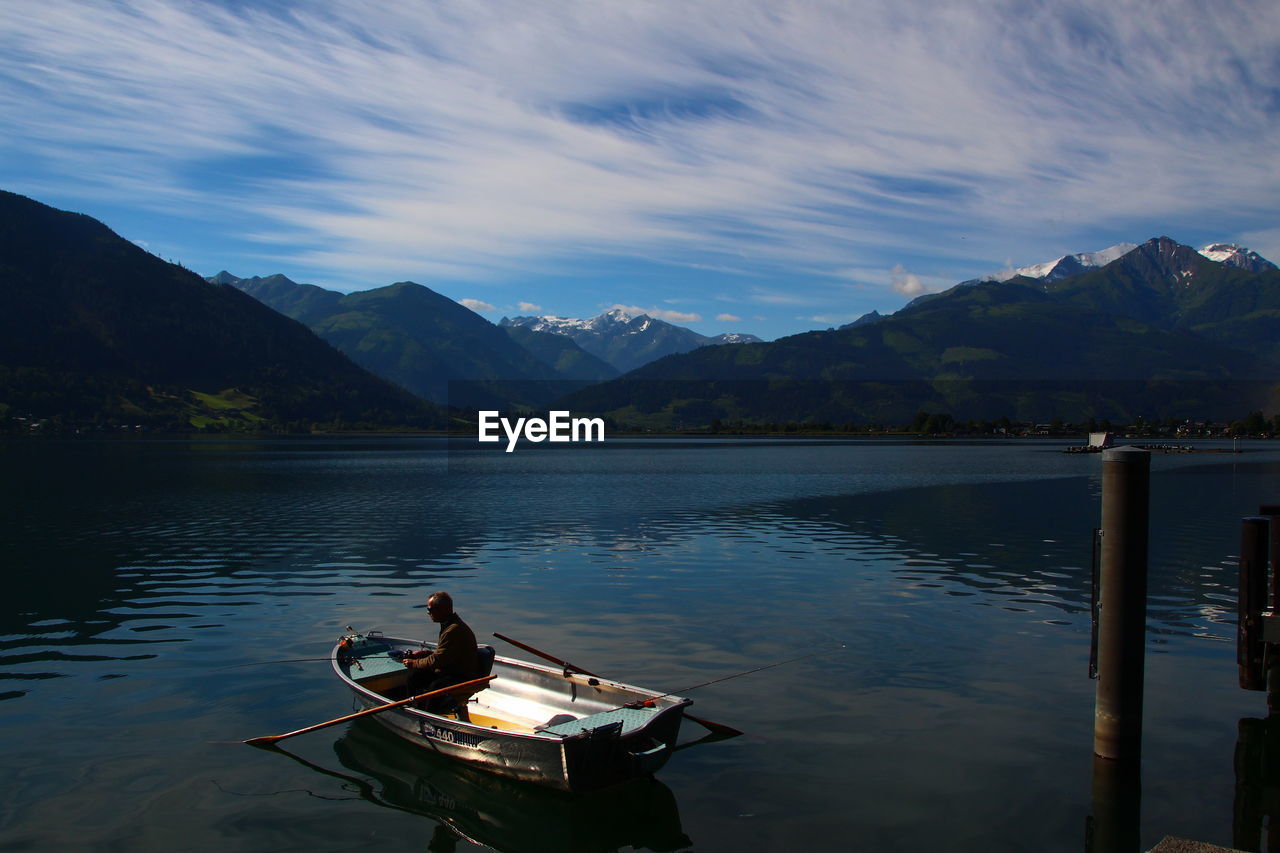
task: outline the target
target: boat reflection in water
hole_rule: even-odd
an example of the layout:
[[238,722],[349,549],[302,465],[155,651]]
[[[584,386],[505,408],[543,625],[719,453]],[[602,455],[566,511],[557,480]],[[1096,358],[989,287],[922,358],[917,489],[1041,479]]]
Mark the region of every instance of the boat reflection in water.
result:
[[584,794],[569,794],[511,780],[477,770],[412,747],[374,720],[356,720],[333,747],[341,765],[361,776],[377,780],[375,785],[310,765],[314,769],[353,781],[364,798],[381,805],[420,814],[439,822],[428,849],[436,853],[452,852],[459,837],[500,851],[590,853],[628,848],[656,851],[688,850],[693,842],[683,833],[677,803],[671,790],[654,778],[642,779]]

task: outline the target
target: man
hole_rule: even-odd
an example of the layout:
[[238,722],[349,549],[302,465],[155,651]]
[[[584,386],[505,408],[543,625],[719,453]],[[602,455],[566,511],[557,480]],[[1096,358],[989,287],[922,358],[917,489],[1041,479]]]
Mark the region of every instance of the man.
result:
[[[473,679],[478,669],[476,637],[473,632],[454,611],[452,600],[448,593],[442,591],[431,594],[427,603],[428,614],[432,621],[440,625],[438,643],[434,652],[422,651],[409,653],[402,662],[410,671],[408,687],[412,696],[449,686]],[[427,700],[426,710],[439,713],[457,710],[459,706],[452,696],[444,695]]]

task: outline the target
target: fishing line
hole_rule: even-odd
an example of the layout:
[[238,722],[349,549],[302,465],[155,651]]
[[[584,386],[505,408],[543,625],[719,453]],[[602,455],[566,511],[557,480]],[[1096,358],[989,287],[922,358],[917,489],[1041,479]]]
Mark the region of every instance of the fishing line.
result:
[[330,657],[322,657],[318,658],[289,659],[252,662],[221,666],[216,668],[220,669],[231,668],[236,668],[261,665],[296,662],[304,662],[327,661],[331,659]]
[[647,703],[670,696],[679,695],[707,686],[784,665],[790,663],[836,652],[848,647],[842,643],[839,647],[808,654],[754,668],[690,686],[664,694],[644,701]]

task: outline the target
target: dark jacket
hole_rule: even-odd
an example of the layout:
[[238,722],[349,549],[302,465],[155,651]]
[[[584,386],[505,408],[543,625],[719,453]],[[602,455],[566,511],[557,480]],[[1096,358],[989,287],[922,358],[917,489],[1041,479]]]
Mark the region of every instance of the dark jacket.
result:
[[435,651],[407,661],[408,666],[414,669],[431,671],[465,680],[473,676],[478,670],[476,637],[471,629],[454,612],[441,622],[438,643]]

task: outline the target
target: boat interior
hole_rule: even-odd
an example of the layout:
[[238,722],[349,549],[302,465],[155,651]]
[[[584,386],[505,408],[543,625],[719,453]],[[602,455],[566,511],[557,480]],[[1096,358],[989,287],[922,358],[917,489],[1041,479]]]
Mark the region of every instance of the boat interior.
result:
[[[475,725],[531,735],[543,733],[553,737],[575,734],[586,724],[598,725],[620,722],[624,732],[644,726],[661,708],[622,708],[648,696],[609,682],[574,673],[566,674],[544,667],[496,658],[494,647],[482,645],[480,649],[482,665],[481,677],[492,674],[498,677],[474,694],[454,697],[453,709],[432,710],[435,714]],[[366,639],[362,648],[354,649],[349,662],[342,668],[355,683],[392,701],[408,698],[408,671],[394,655],[395,651],[421,648],[420,644],[379,637],[375,646]]]

